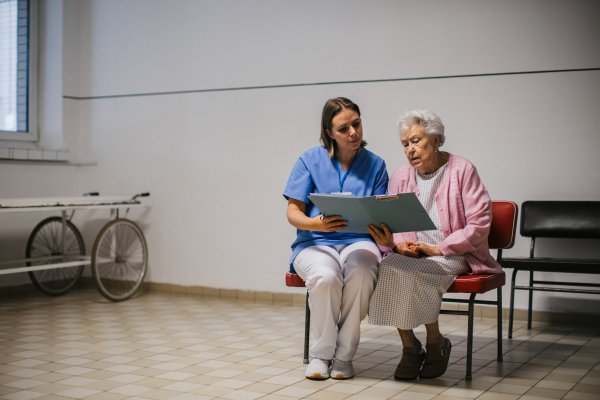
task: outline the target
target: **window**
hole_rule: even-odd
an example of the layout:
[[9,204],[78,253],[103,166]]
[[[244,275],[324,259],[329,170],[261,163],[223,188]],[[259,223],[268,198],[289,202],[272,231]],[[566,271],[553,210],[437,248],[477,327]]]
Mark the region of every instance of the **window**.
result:
[[37,133],[35,127],[35,97],[35,66],[32,61],[33,47],[31,29],[35,26],[32,22],[31,2],[27,0],[0,0],[0,139],[37,141]]

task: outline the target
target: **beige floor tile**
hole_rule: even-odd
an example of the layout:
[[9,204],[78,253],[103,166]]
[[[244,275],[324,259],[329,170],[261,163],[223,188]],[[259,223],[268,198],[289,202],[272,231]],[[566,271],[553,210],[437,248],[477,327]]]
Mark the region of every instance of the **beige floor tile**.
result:
[[[262,382],[285,382],[285,380],[297,380],[294,382],[290,382],[285,386],[291,386],[317,390],[321,390],[340,383],[340,381],[332,379],[318,380],[301,379],[286,377],[276,376],[266,380]],[[342,382],[347,382],[347,380]]]
[[352,396],[352,394],[346,393],[318,391],[307,396],[306,397],[307,399],[316,400],[342,400]]
[[162,370],[153,368],[139,368],[137,369],[132,369],[131,372],[136,374],[137,375],[143,376],[152,377],[163,374],[166,371]]
[[568,392],[563,390],[550,389],[546,388],[534,387],[525,393],[529,396],[533,396],[540,397],[548,399],[561,399]]
[[[340,382],[336,383],[327,387],[322,390],[327,391],[344,393],[355,394],[362,391],[367,387],[364,386],[347,384],[345,380]],[[292,385],[292,387],[298,387],[302,382]]]
[[392,389],[377,387],[373,387],[371,386],[359,392],[363,396],[375,397],[377,398],[388,399],[396,395],[402,391],[397,389]]
[[452,387],[441,393],[441,395],[448,396],[473,399],[478,397],[485,392],[481,390],[462,388],[456,388]]
[[119,373],[110,371],[102,370],[96,370],[80,375],[87,378],[97,379],[101,379],[102,380],[106,379],[119,375]]
[[165,400],[174,398],[182,395],[182,393],[180,392],[166,390],[160,389],[154,389],[152,390],[147,392],[141,393],[143,394],[139,395],[146,399],[159,400]]
[[575,385],[575,383],[568,382],[564,382],[556,381],[548,379],[545,379],[540,381],[534,386],[537,387],[561,390],[571,390]]
[[202,395],[215,397],[219,397],[223,395],[234,391],[236,389],[213,386],[205,386],[194,391],[191,393],[194,393]]
[[573,387],[572,391],[576,392],[580,392],[594,394],[598,395],[600,398],[600,386],[598,385],[593,385],[580,383]]
[[502,383],[499,383],[490,388],[489,391],[496,392],[515,394],[524,394],[532,387],[528,386],[518,385],[514,385]]
[[252,382],[259,382],[269,378],[273,376],[272,375],[256,373],[252,372],[245,372],[243,373],[235,376],[236,379],[249,381]]
[[160,378],[152,377],[150,378],[146,378],[141,380],[135,381],[136,386],[137,385],[144,386],[152,388],[161,388],[168,385],[172,384],[173,382],[172,380],[164,379]]
[[508,385],[512,385],[525,386],[532,387],[536,385],[536,384],[540,381],[536,379],[516,378],[506,377],[508,378],[503,379],[500,383]]
[[[595,339],[596,332],[536,323],[533,330],[526,330],[523,323],[516,322],[515,339],[505,341],[505,363],[495,362],[495,320],[478,320],[475,327],[474,380],[464,381],[466,346],[466,319],[445,315],[441,320],[441,330],[453,340],[451,364],[443,377],[432,380],[401,382],[390,379],[401,351],[401,344],[394,328],[361,325],[362,339],[355,361],[357,377],[344,381],[311,381],[304,378],[306,365],[302,364],[304,308],[175,295],[147,294],[122,303],[98,303],[97,292],[74,291],[71,297],[55,298],[49,306],[46,297],[10,300],[1,304],[16,311],[8,314],[10,327],[0,330],[0,394],[33,393],[39,386],[50,400],[69,397],[55,395],[71,389],[104,391],[90,396],[95,399],[126,398],[169,399],[191,392],[199,400],[220,396],[232,400],[288,400],[305,397],[312,399],[353,399],[360,400],[392,398],[413,400],[471,398],[478,394],[481,400],[514,400],[527,390],[522,400],[538,400],[565,393],[564,398],[585,400],[599,397],[595,387],[600,387],[600,339]],[[30,307],[32,301],[46,308],[43,312]],[[419,326],[416,336],[424,340],[425,330]]]
[[97,381],[87,384],[83,385],[82,387],[99,390],[104,391],[110,390],[121,386],[125,385],[125,383],[115,382],[103,380],[104,381]]
[[580,381],[582,378],[581,376],[568,374],[550,373],[543,379],[546,380],[556,381],[563,382],[576,383]]
[[290,400],[297,399],[297,397],[293,397],[280,395],[276,394],[269,394],[261,398],[261,400]]
[[57,394],[60,392],[73,388],[72,386],[59,384],[55,383],[51,383],[42,385],[34,387],[34,391],[36,392],[50,394]]
[[407,389],[407,391],[414,392],[431,394],[435,394],[438,395],[448,389],[444,387],[438,387],[430,385],[426,385],[421,383],[418,383],[414,385]]
[[516,400],[523,397],[520,396],[522,395],[515,394],[511,394],[495,392],[486,392],[477,398],[477,400]]
[[259,366],[248,364],[233,364],[222,368],[225,369],[247,372],[255,370],[261,367]]
[[186,382],[205,385],[211,385],[220,381],[224,380],[225,378],[207,376],[205,375],[197,375],[199,376],[195,376],[188,378],[182,381]]
[[83,398],[86,400],[121,400],[129,398],[131,396],[116,393],[106,392],[102,392],[94,395]]
[[438,395],[436,394],[419,392],[405,391],[391,398],[394,400],[430,400],[436,397]]
[[8,387],[6,386],[0,386],[0,396],[7,395],[16,392],[20,392],[21,390],[22,389]]
[[266,393],[272,393],[285,387],[285,385],[281,385],[273,384],[258,382],[244,387],[244,390],[255,392]]
[[296,398],[304,398],[317,391],[313,389],[312,389],[297,387],[290,386],[279,390],[273,393],[274,394],[282,396],[286,396]]
[[595,394],[569,391],[563,398],[563,399],[568,400],[597,400],[598,398],[599,397]]

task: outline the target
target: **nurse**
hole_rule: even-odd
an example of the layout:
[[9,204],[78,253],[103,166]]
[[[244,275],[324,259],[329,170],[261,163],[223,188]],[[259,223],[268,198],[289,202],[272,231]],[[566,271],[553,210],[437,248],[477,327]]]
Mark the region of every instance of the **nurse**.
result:
[[304,280],[309,293],[309,304],[313,326],[314,343],[310,350],[313,359],[308,366],[305,375],[308,379],[346,379],[354,376],[352,361],[358,346],[360,337],[360,324],[367,314],[370,298],[375,287],[381,252],[368,234],[350,233],[343,232],[348,223],[337,216],[324,216],[309,200],[309,193],[351,193],[358,197],[381,195],[386,193],[388,178],[385,162],[365,148],[359,107],[347,98],[338,97],[327,101],[322,114],[320,141],[323,145],[310,149],[302,154],[293,168],[283,194],[288,201],[287,219],[297,230],[297,238],[293,243],[290,270],[296,273]]

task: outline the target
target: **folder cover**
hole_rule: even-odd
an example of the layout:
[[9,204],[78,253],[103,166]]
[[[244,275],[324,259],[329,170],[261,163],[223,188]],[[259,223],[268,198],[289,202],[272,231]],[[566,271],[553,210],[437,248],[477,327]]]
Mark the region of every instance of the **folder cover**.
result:
[[367,227],[372,224],[382,229],[380,224],[385,223],[392,233],[433,230],[437,229],[414,193],[410,192],[395,195],[381,196],[372,196],[359,198],[353,195],[312,193],[309,198],[323,215],[328,216],[340,215],[342,220],[346,220],[349,225],[342,232],[357,233],[369,233]]

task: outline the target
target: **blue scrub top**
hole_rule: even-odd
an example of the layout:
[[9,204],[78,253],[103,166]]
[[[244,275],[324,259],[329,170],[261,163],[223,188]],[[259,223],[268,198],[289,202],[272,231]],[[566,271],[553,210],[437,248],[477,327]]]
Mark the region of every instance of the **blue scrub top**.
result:
[[[337,158],[331,159],[323,145],[310,149],[302,154],[293,168],[283,194],[286,199],[292,198],[307,203],[305,214],[311,218],[322,214],[318,209],[309,199],[309,193],[326,193],[349,192],[358,197],[363,197],[386,194],[389,178],[384,160],[363,148],[346,172]],[[297,238],[291,246],[293,251],[290,261],[290,272],[295,273],[293,266],[293,261],[299,252],[308,247],[316,245],[322,245],[326,246],[348,244],[363,241],[372,241],[371,235],[359,233],[345,233],[344,231],[324,232],[297,230]]]

